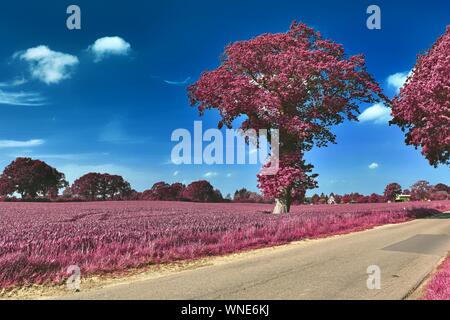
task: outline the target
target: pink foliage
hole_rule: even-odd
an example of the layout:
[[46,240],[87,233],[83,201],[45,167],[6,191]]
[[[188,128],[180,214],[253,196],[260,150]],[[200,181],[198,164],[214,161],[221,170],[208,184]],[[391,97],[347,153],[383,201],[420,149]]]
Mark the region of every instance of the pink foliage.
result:
[[440,267],[437,273],[433,277],[427,285],[425,294],[424,299],[429,300],[450,300],[450,258],[448,258]]
[[450,201],[425,203],[340,205],[336,206],[294,206],[291,215],[277,216],[263,213],[270,211],[271,205],[257,204],[217,204],[133,201],[129,202],[58,203],[0,203],[0,287],[7,288],[19,285],[61,283],[65,280],[67,267],[74,264],[79,265],[83,276],[121,271],[131,268],[154,264],[236,252],[247,249],[276,245],[307,238],[315,238],[361,230],[388,223],[398,223],[435,212],[450,210]]
[[393,123],[398,124],[406,133],[406,142],[416,147],[422,147],[422,153],[433,166],[440,163],[449,164],[450,150],[450,26],[448,26],[445,34],[441,37],[437,41],[427,53],[419,56],[413,71],[406,84],[401,90],[400,95],[393,100]]
[[[295,194],[316,187],[316,183],[313,179],[318,175],[308,175],[312,170],[313,167],[304,163],[299,154],[291,153],[292,154],[282,155],[279,160],[279,171],[274,175],[258,174],[258,186],[266,197],[273,198],[285,198],[289,197],[289,199],[295,197]],[[270,168],[271,164],[270,162],[264,166],[263,170],[266,168]],[[285,194],[289,192],[289,196]]]
[[[241,125],[241,129],[279,129],[280,137],[280,157],[296,155],[298,163],[302,161],[301,155],[316,145],[320,147],[336,140],[329,128],[341,123],[346,119],[355,120],[358,112],[358,102],[373,102],[384,98],[378,85],[366,71],[364,59],[362,55],[347,57],[342,46],[332,41],[323,39],[320,33],[301,23],[294,22],[288,32],[275,34],[264,34],[247,41],[235,42],[226,48],[222,64],[215,70],[203,73],[200,79],[189,88],[191,103],[196,106],[202,115],[206,109],[218,109],[222,118],[219,128],[224,124],[230,127],[235,119],[243,115],[247,118]],[[282,166],[280,174],[260,180],[261,189],[268,196],[283,193],[289,194],[288,190],[280,191],[280,188],[288,189],[305,177],[306,171],[300,166],[289,163],[286,167]]]
[[387,185],[384,192],[384,196],[387,200],[394,201],[397,197],[398,196],[402,194],[402,190],[401,186],[397,183],[391,183]]

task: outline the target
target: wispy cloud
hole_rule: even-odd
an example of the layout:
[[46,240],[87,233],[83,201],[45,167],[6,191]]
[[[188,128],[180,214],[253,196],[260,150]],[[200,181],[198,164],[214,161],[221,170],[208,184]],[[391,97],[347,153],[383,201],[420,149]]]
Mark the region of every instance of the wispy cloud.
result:
[[50,48],[44,45],[41,45],[36,47],[30,48],[24,51],[16,52],[13,57],[18,58],[28,63],[32,77],[41,81],[47,84],[55,84],[65,79],[70,78],[74,68],[80,62],[76,56],[51,50]]
[[8,105],[21,106],[40,106],[46,104],[46,100],[40,93],[34,92],[15,92],[0,90],[0,104]]
[[92,158],[97,158],[103,156],[107,156],[110,154],[105,152],[106,153],[75,153],[69,154],[71,153],[63,154],[65,153],[59,154],[37,154],[33,156],[36,158],[41,159],[45,159],[66,160],[80,160]]
[[204,174],[205,179],[206,178],[217,177],[219,174],[216,172],[208,172]]
[[184,81],[177,81],[167,80],[163,80],[166,84],[178,86],[181,86],[189,84],[189,83],[191,79],[191,77],[187,77]]
[[[0,82],[0,100],[0,104],[20,106],[38,106],[46,104],[45,98],[42,97],[40,93],[35,92],[31,92],[17,91],[16,87],[20,86],[28,82],[23,78],[17,78],[9,81]],[[7,91],[1,89],[6,87]]]
[[385,124],[389,122],[392,118],[391,113],[391,109],[380,103],[377,103],[370,107],[365,110],[358,118],[360,122],[372,122],[376,124]]
[[387,83],[389,87],[395,89],[396,93],[399,93],[401,88],[403,87],[406,82],[408,78],[412,73],[412,71],[408,71],[406,72],[401,72],[390,75],[387,79]]
[[180,171],[174,171],[173,174],[174,177],[178,176],[180,173]]
[[368,167],[370,170],[374,170],[379,168],[379,164],[375,162],[371,163]]
[[86,153],[68,153],[36,154],[31,150],[20,150],[20,151],[9,153],[6,156],[10,158],[25,157],[32,157],[36,159],[47,160],[62,160],[73,161],[78,160],[76,161],[91,159],[98,159],[101,157],[107,156],[110,154],[106,152]]
[[110,37],[103,37],[96,40],[93,44],[88,47],[88,51],[90,51],[94,56],[94,61],[98,62],[104,59],[105,57],[113,55],[117,55],[121,56],[129,54],[131,50],[131,45],[122,38],[117,36]]
[[24,141],[12,140],[0,140],[0,148],[18,148],[31,147],[43,145],[45,142],[45,140],[39,139],[33,139],[31,140]]
[[181,81],[165,79],[159,76],[151,75],[150,78],[159,80],[160,81],[166,84],[174,86],[185,86],[189,84],[190,84],[191,78],[192,77],[187,77],[187,78]]
[[0,82],[0,87],[14,87],[22,85],[28,82],[25,78],[18,78],[13,80],[4,82]]

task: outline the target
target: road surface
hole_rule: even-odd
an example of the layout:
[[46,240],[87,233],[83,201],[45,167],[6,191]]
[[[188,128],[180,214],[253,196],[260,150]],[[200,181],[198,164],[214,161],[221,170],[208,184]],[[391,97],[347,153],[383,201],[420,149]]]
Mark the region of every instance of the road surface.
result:
[[[386,226],[362,232],[324,239],[300,242],[285,246],[246,253],[222,263],[216,263],[195,269],[178,272],[157,278],[110,286],[60,297],[64,299],[403,299],[409,295],[439,263],[450,249],[450,219],[433,218],[417,220],[403,224]],[[381,289],[369,290],[367,286],[367,268],[372,265],[379,266],[381,273]]]

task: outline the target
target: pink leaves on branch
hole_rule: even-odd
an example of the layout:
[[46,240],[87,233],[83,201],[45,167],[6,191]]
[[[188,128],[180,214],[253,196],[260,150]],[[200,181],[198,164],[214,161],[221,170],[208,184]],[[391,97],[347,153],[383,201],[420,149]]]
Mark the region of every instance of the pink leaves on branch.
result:
[[[280,169],[278,171],[275,175],[270,175],[258,174],[258,186],[266,197],[275,198],[290,198],[288,199],[296,198],[296,193],[309,189],[315,188],[316,186],[314,179],[318,175],[308,175],[312,170],[312,165],[306,165],[304,160],[300,160],[300,156],[295,153],[284,155],[282,155],[279,164]],[[270,167],[271,163],[267,163],[264,167]]]
[[406,134],[406,143],[413,146],[422,148],[422,154],[429,160],[430,164],[437,166],[439,163],[450,164],[450,65],[450,25],[444,35],[440,37],[428,52],[419,56],[412,74],[398,96],[393,99],[393,123],[399,125]]
[[384,98],[378,85],[366,71],[364,58],[360,55],[347,58],[341,45],[325,39],[317,32],[303,24],[294,22],[287,33],[265,34],[247,41],[239,41],[228,46],[225,50],[223,61],[217,69],[203,73],[200,79],[188,89],[192,105],[197,106],[201,115],[207,109],[218,109],[225,125],[231,127],[233,120],[241,116],[246,117],[241,129],[280,129],[280,151],[282,156],[296,154],[299,166],[282,167],[280,173],[272,178],[283,182],[272,181],[269,177],[260,179],[260,185],[264,192],[275,194],[282,192],[279,188],[285,189],[299,183],[297,179],[305,179],[307,170],[303,170],[300,156],[314,146],[325,146],[330,142],[335,143],[335,136],[330,132],[330,127],[342,123],[345,119],[356,120],[358,109],[357,101],[370,103]]
[[311,142],[312,138],[331,135],[325,126],[342,122],[343,116],[354,119],[358,107],[354,104],[355,100],[373,102],[373,93],[381,94],[381,90],[365,70],[364,59],[361,55],[347,59],[342,46],[331,41],[322,39],[319,33],[301,23],[293,23],[290,30],[286,33],[262,35],[250,40],[233,43],[226,48],[222,65],[215,70],[203,73],[199,80],[188,89],[192,104],[198,106],[200,113],[207,109],[215,108],[220,111],[224,124],[231,126],[232,121],[240,115],[247,115],[246,127],[256,129],[280,128],[293,134],[300,140]]

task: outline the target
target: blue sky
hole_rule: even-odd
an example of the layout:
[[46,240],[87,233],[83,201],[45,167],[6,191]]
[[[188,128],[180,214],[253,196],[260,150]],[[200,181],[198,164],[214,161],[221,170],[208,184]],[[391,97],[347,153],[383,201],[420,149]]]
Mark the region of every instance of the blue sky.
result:
[[[320,31],[324,36],[344,45],[348,54],[365,53],[368,68],[389,96],[393,96],[402,80],[414,65],[416,55],[430,47],[450,22],[450,2],[443,0],[413,2],[409,1],[291,1],[278,0],[174,1],[19,1],[2,3],[0,18],[0,168],[4,167],[17,156],[27,156],[44,160],[66,174],[70,181],[89,171],[109,172],[123,175],[138,190],[144,190],[159,180],[188,182],[206,177],[225,194],[243,186],[256,191],[257,165],[176,166],[170,163],[170,155],[175,143],[170,140],[172,131],[178,128],[192,129],[194,121],[200,119],[195,109],[190,108],[186,93],[186,86],[196,80],[203,70],[217,67],[224,47],[231,42],[248,39],[262,33],[286,31],[293,20],[304,22]],[[320,188],[314,192],[382,192],[387,183],[396,181],[406,187],[420,179],[426,179],[433,183],[450,181],[449,167],[432,168],[416,149],[405,146],[400,129],[386,125],[388,116],[382,106],[375,106],[363,115],[360,123],[346,123],[334,129],[339,144],[311,151],[307,156],[319,175]],[[380,5],[382,15],[382,30],[366,29],[366,8],[371,4]],[[66,25],[66,8],[71,4],[79,5],[82,13],[81,30],[67,30]],[[216,128],[218,120],[218,114],[210,111],[202,119],[204,128]],[[362,111],[371,106],[361,106]]]

